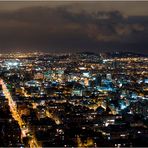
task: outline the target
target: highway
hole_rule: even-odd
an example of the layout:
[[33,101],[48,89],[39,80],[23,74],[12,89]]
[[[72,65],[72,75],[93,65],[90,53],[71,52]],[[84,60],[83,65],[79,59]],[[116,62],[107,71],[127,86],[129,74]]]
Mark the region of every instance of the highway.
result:
[[18,123],[20,127],[21,131],[21,135],[22,139],[25,137],[30,137],[28,136],[32,135],[29,141],[29,147],[31,148],[35,148],[40,147],[37,142],[35,136],[32,134],[28,135],[28,133],[32,133],[31,131],[26,125],[20,116],[17,110],[17,108],[16,104],[11,95],[5,83],[1,78],[0,80],[0,85],[2,85],[2,88],[5,98],[8,99],[8,104],[10,108],[10,113],[11,111],[12,116]]

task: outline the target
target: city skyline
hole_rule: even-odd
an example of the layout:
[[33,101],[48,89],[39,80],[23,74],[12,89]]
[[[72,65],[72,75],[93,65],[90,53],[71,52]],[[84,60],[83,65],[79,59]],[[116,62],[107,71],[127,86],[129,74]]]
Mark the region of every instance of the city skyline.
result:
[[32,148],[47,147],[113,147],[117,148],[122,147],[147,147],[148,143],[147,139],[148,135],[148,73],[147,69],[148,57],[139,54],[125,53],[102,53],[98,54],[87,52],[68,54],[53,54],[37,52],[39,53],[21,53],[1,54],[0,57],[0,135],[0,147],[28,147]]
[[148,54],[147,50],[148,46],[147,40],[148,32],[147,26],[148,24],[148,9],[147,11],[148,2],[110,2],[105,1],[103,2],[36,2],[29,2],[0,2],[0,33],[0,50],[2,53],[15,52],[27,52],[31,51],[54,52],[73,52],[86,51],[99,52],[106,51],[104,52],[121,51],[128,51],[141,53]]
[[96,2],[86,1],[43,1],[10,1],[8,2],[0,1],[0,136],[0,147],[40,148],[49,147],[112,147],[116,148],[127,147],[148,147],[148,49],[148,2],[129,1],[100,1]]

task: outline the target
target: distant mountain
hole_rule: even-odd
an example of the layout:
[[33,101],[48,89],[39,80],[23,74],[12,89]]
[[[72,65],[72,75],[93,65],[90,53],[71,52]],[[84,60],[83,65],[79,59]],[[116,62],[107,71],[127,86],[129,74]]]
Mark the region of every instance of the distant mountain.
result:
[[120,58],[127,57],[148,57],[148,54],[137,53],[131,52],[114,52],[112,53],[108,53],[106,54],[110,57],[116,57]]

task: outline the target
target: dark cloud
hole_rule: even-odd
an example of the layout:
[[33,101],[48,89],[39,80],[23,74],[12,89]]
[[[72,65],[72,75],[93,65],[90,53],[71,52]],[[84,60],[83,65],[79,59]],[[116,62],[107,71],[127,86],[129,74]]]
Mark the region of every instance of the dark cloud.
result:
[[147,44],[148,31],[147,27],[148,23],[148,17],[144,15],[145,21],[137,21],[143,16],[135,17],[130,17],[126,18],[118,11],[112,11],[106,12],[102,11],[92,12],[92,13],[85,11],[74,12],[69,10],[68,7],[64,6],[52,8],[47,7],[32,7],[24,8],[9,12],[0,12],[0,49],[12,49],[19,48],[28,50],[31,49],[39,49],[53,51],[51,50],[61,51],[65,51],[66,48],[68,51],[77,50],[88,50],[86,49],[97,51],[97,49],[102,49],[111,50],[118,49],[122,50],[124,49],[137,51],[142,52],[147,52],[148,42]]

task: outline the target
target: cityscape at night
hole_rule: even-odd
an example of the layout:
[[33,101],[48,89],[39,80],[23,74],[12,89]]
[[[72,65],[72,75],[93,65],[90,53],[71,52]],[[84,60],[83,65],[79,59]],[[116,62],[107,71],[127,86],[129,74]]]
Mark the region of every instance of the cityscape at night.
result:
[[148,47],[148,2],[132,1],[100,1],[96,2],[64,1],[45,1],[41,2],[29,1],[12,1],[8,2],[0,1],[0,136],[0,147],[18,147],[23,148],[28,147],[32,148],[47,147],[144,147],[148,147]]

